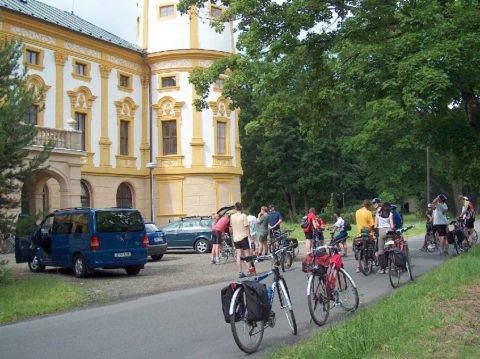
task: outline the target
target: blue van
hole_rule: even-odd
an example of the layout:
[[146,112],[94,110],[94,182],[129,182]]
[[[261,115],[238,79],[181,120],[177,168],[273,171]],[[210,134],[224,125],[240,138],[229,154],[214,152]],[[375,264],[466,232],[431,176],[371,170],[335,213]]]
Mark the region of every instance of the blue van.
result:
[[93,209],[87,208],[57,210],[46,216],[32,237],[17,237],[15,245],[16,263],[22,263],[27,262],[31,272],[39,272],[48,266],[73,268],[75,276],[81,278],[86,277],[97,268],[124,268],[128,275],[137,275],[147,261],[147,253],[148,241],[143,218],[138,210],[123,208]]

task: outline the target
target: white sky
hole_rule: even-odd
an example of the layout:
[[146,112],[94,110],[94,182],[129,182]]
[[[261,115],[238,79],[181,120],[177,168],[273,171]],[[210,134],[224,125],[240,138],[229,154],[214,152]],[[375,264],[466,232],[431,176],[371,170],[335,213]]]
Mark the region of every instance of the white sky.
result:
[[36,0],[69,12],[74,10],[74,14],[112,33],[134,44],[136,43],[136,30],[137,4],[137,0]]

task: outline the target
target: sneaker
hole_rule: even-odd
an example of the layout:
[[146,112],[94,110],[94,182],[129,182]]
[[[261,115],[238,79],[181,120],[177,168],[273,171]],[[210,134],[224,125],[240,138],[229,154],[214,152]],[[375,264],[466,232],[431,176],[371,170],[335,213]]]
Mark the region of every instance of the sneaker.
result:
[[245,278],[246,276],[243,272],[239,272],[238,274],[238,278]]
[[381,269],[376,273],[381,274],[385,274],[386,273],[385,269]]
[[358,266],[356,269],[356,273],[360,273],[360,269]]
[[216,264],[215,258],[213,257],[211,257],[211,262],[212,264]]

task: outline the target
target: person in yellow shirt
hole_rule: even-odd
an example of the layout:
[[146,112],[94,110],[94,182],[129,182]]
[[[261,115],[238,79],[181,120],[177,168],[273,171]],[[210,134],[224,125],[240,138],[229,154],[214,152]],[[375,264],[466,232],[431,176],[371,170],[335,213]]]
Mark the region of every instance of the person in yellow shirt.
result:
[[363,228],[364,229],[373,230],[374,226],[375,223],[371,212],[370,209],[371,204],[369,200],[364,200],[362,204],[362,208],[361,208],[357,210],[355,215],[356,219],[357,230],[357,234],[360,235]]

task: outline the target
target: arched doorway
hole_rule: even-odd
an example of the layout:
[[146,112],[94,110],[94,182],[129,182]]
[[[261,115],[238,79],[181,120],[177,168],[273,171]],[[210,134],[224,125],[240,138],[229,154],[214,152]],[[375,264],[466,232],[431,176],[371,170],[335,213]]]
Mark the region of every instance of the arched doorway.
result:
[[124,182],[119,185],[119,186],[117,190],[116,199],[116,203],[117,207],[129,208],[133,208],[133,192],[129,184],[125,182]]

